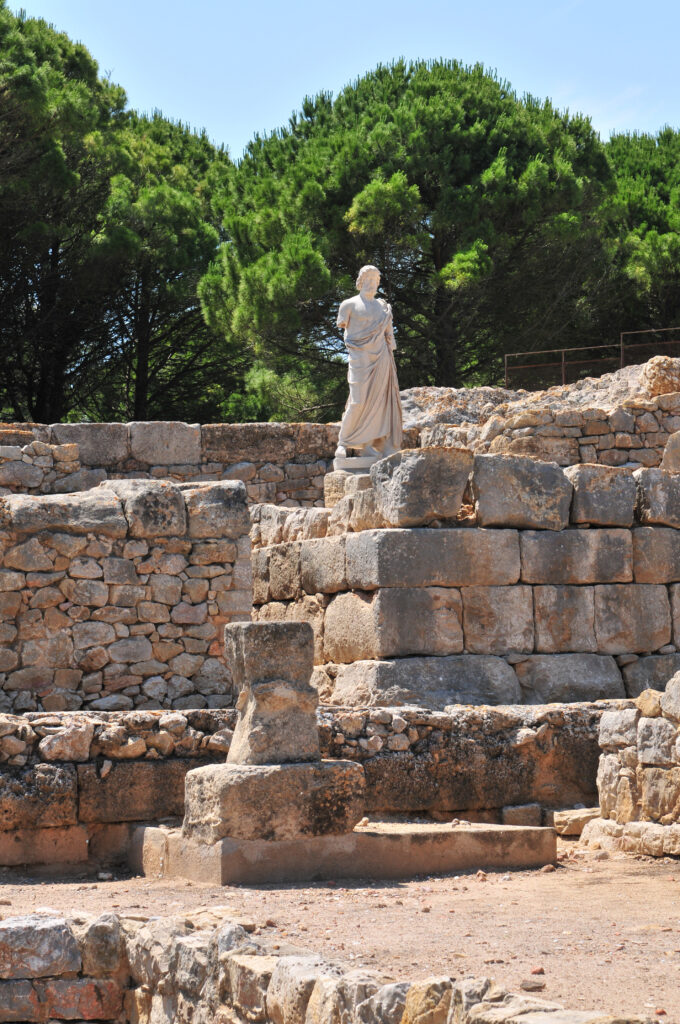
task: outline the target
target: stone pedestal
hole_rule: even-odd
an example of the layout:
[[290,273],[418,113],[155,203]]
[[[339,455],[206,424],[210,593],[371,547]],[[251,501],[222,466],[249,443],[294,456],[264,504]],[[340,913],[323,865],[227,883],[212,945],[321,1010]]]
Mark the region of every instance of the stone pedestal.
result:
[[304,622],[237,623],[225,627],[225,652],[239,696],[237,704],[240,714],[226,764],[207,766],[188,772],[185,785],[185,813],[182,834],[188,842],[211,846],[225,839],[274,843],[350,833],[364,813],[365,781],[363,767],[351,761],[321,761],[316,714],[318,694],[310,684],[314,642],[312,627]]
[[341,457],[335,457],[333,461],[333,470],[336,471],[340,470],[353,473],[367,473],[372,465],[381,460],[384,456],[378,455],[373,456]]

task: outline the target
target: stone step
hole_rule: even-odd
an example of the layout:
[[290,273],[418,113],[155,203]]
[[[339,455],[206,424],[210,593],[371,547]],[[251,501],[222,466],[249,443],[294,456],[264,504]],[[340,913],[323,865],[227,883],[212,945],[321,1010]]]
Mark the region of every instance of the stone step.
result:
[[421,823],[391,823],[360,825],[351,833],[282,841],[250,841],[225,838],[209,846],[182,836],[181,830],[163,827],[141,826],[135,830],[130,847],[129,862],[132,870],[149,877],[179,877],[211,884],[258,884],[348,878],[409,878],[419,875],[444,874],[480,869],[503,870],[537,868],[556,861],[556,834],[553,828],[481,824]]

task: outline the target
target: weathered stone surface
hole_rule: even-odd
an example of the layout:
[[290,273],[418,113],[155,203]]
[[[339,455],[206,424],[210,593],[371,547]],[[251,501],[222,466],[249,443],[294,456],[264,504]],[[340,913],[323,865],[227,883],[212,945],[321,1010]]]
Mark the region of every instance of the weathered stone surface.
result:
[[64,918],[34,914],[12,918],[0,922],[0,979],[27,979],[45,977],[80,971],[81,959],[75,938]]
[[40,468],[22,461],[10,461],[0,464],[0,486],[7,487],[14,487],[24,490],[39,487],[43,479],[43,473]]
[[600,585],[595,587],[595,630],[599,652],[611,654],[655,651],[669,642],[671,635],[671,615],[666,587],[644,584],[626,585]]
[[78,535],[92,533],[113,537],[126,536],[127,526],[121,503],[112,491],[101,486],[91,491],[68,495],[49,495],[37,497],[26,495],[10,495],[3,500],[10,528],[19,533],[38,533],[44,531],[59,531]]
[[133,459],[151,465],[199,464],[201,459],[201,429],[199,425],[191,425],[181,422],[146,421],[146,422],[129,422],[130,452]]
[[[302,454],[298,424],[277,423],[249,423],[245,424],[204,424],[201,429],[204,453],[208,459],[229,464],[236,462],[243,457],[243,453],[247,451],[251,460],[255,462],[273,462],[277,464],[298,454]],[[324,457],[331,458],[335,447],[329,445]]]
[[472,488],[479,526],[498,526],[537,529],[562,530],[568,525],[573,486],[562,469],[554,463],[538,462],[529,458],[488,455],[476,455],[473,462]]
[[468,652],[479,654],[503,654],[515,652],[532,652],[534,647],[534,634],[532,588],[522,585],[506,587],[466,587],[462,589],[465,647]]
[[599,742],[601,749],[614,750],[635,745],[637,741],[637,726],[640,715],[639,709],[634,708],[620,710],[604,711],[600,719]]
[[356,1011],[356,1020],[362,1024],[374,1024],[379,1021],[383,1024],[400,1024],[404,1012],[406,996],[411,986],[410,982],[398,982],[384,985],[376,992],[357,1006]]
[[85,1021],[96,1020],[112,1020],[118,1017],[122,1010],[123,992],[119,982],[109,979],[76,978],[78,979],[52,979],[45,988],[46,1008],[51,1018],[60,1020],[78,1018]]
[[633,522],[636,493],[636,484],[631,472],[625,469],[596,465],[581,464],[566,468],[564,471],[574,488],[571,510],[571,523],[588,523],[600,526],[615,526],[630,527]]
[[377,661],[358,661],[352,664],[339,666],[329,703],[352,707],[373,706],[399,706],[409,703],[439,711],[452,704],[513,704],[521,702],[521,694],[515,673],[504,659],[482,655],[456,655],[447,657],[418,657]]
[[76,423],[72,424],[54,424],[49,428],[53,444],[78,444],[80,460],[84,465],[92,467],[105,467],[123,463],[129,456],[128,425],[124,423]]
[[594,591],[592,587],[560,586],[545,586],[533,587],[536,640],[536,651],[542,653],[585,652],[597,653],[597,644],[594,628]]
[[17,569],[25,572],[30,571],[49,571],[53,570],[53,564],[42,544],[35,537],[30,540],[9,549],[5,552],[3,565],[9,569]]
[[666,444],[660,466],[661,471],[669,473],[680,473],[680,431],[676,431],[670,435]]
[[439,978],[431,977],[422,981],[414,982],[410,987],[406,996],[402,1024],[446,1024],[448,1018],[452,995],[453,981],[450,977]]
[[95,977],[111,974],[120,969],[122,954],[122,933],[118,917],[114,913],[106,912],[95,918],[88,917],[81,924],[81,920],[71,922],[71,927],[76,937],[81,955],[83,973]]
[[680,531],[670,528],[649,526],[632,530],[634,577],[637,583],[668,583],[680,580]]
[[345,561],[345,536],[310,540],[302,542],[299,549],[299,580],[301,588],[309,594],[332,594],[347,588]]
[[656,524],[680,528],[680,479],[677,474],[668,473],[658,468],[646,468],[635,471],[633,475],[637,485],[637,513],[641,523]]
[[377,980],[366,972],[361,970],[349,971],[339,978],[326,975],[319,977],[309,1001],[305,1020],[307,1024],[345,1024],[356,1019],[357,1008],[374,994],[378,988]]
[[317,764],[253,765],[212,765],[190,771],[186,779],[186,801],[183,833],[205,843],[213,843],[226,836],[243,839],[285,840],[300,837],[350,832],[364,813],[364,774],[360,764],[344,761],[325,761]]
[[263,955],[260,950],[257,955],[234,953],[227,960],[231,1001],[237,1011],[251,1021],[262,1022],[267,1019],[266,1004],[267,991],[278,957]]
[[92,738],[94,733],[94,723],[89,719],[82,717],[69,724],[62,730],[49,734],[42,738],[38,746],[41,756],[48,761],[63,761],[82,762],[88,760]]
[[105,485],[115,492],[122,501],[126,518],[129,525],[129,532],[132,537],[146,538],[182,535],[186,532],[186,515],[183,498],[178,488],[167,481],[133,480],[112,480]]
[[665,766],[671,766],[676,763],[675,744],[678,734],[678,729],[667,719],[659,717],[651,718],[641,717],[638,723],[637,732],[637,742],[638,760],[641,764]]
[[164,818],[182,816],[184,803],[184,781],[186,773],[192,766],[191,761],[173,760],[172,761],[114,762],[108,775],[101,777],[95,764],[78,765],[79,820],[83,822],[115,822],[156,820]]
[[518,582],[520,569],[518,533],[514,530],[490,530],[469,528],[445,530],[427,529],[397,530],[373,530],[347,536],[345,541],[347,582],[351,589],[372,590],[381,587],[469,586],[480,585],[509,585]]
[[320,957],[308,956],[281,956],[274,968],[267,992],[267,1011],[272,1024],[305,1024],[306,1011],[314,987],[320,975],[331,975],[335,972]]
[[255,684],[243,690],[237,704],[240,714],[227,759],[229,763],[249,765],[283,764],[293,762],[319,761],[320,757],[318,729],[316,714],[318,692],[310,686],[303,689],[292,685],[284,678]]
[[460,593],[456,588],[386,588],[370,592],[357,591],[339,594],[332,598],[326,610],[324,621],[324,654],[327,661],[344,663],[362,659],[377,659],[422,654],[446,655],[463,651],[462,606]]
[[234,623],[226,626],[224,632],[225,658],[230,668],[235,687],[239,690],[261,683],[285,679],[293,686],[303,690],[307,687],[313,667],[313,636],[311,627],[306,623],[264,623]]
[[[680,766],[667,769],[658,767],[644,767],[638,770],[638,774],[640,785],[640,798],[642,819],[660,821],[664,824],[680,821]],[[618,821],[631,819],[627,815],[625,818],[617,817]]]
[[376,497],[377,510],[389,524],[399,527],[418,526],[436,519],[452,518],[459,512],[463,496],[472,467],[473,457],[469,450],[446,448],[423,448],[399,451],[373,465],[370,474]]
[[24,828],[44,828],[74,824],[77,819],[77,781],[75,768],[70,765],[59,766],[44,764],[39,764],[31,767],[21,768],[4,767],[0,777],[0,830],[14,830]]
[[559,654],[555,655],[536,655],[528,658],[515,666],[524,703],[536,704],[617,698],[625,696],[621,674],[613,658],[608,656],[592,654]]
[[342,470],[336,470],[325,474],[324,479],[324,504],[327,509],[333,509],[345,495],[345,488],[348,480],[351,475],[349,472]]
[[642,368],[640,380],[641,385],[648,395],[652,397],[680,391],[680,361],[676,358],[664,355],[658,355],[652,357]]
[[680,654],[645,656],[623,667],[622,672],[628,697],[635,698],[648,688],[661,691],[665,689],[668,681],[676,672],[680,671]]
[[558,534],[542,531],[524,531],[520,533],[521,565],[522,582],[544,584],[578,584],[627,582],[633,579],[631,531],[621,529],[599,529],[595,530],[566,530]]
[[235,480],[194,487],[182,486],[188,517],[189,536],[196,538],[223,538],[236,539],[248,534],[250,527],[250,519],[246,502],[246,492],[244,482]]

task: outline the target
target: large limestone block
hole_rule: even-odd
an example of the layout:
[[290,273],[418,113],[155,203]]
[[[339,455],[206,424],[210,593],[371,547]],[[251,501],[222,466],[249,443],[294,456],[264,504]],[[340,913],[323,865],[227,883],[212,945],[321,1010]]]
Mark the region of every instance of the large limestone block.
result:
[[399,451],[373,465],[370,474],[376,497],[377,510],[389,524],[399,527],[423,525],[435,519],[454,518],[460,510],[464,493],[472,467],[473,456],[470,450],[439,447]]
[[165,536],[183,536],[186,532],[186,513],[183,498],[178,488],[167,481],[147,480],[109,480],[98,491],[104,487],[118,495],[122,502],[131,537],[146,538]]
[[78,765],[79,820],[83,822],[110,823],[155,820],[182,815],[184,802],[184,777],[192,766],[190,761],[178,759],[140,762],[114,762],[107,776],[101,777],[96,764]]
[[125,462],[129,455],[129,436],[128,425],[124,423],[75,423],[71,424],[53,424],[50,428],[51,441],[56,444],[77,444],[79,448],[79,457],[82,464],[89,467],[106,467]]
[[664,691],[667,683],[676,672],[680,671],[680,654],[669,654],[667,655],[654,655],[640,658],[632,663],[624,666],[622,670],[627,696],[631,698],[636,698],[646,689]]
[[676,673],[668,682],[664,693],[660,700],[660,704],[663,715],[675,722],[680,722],[680,673]]
[[0,464],[0,487],[17,487],[23,490],[39,487],[43,479],[43,471],[37,466],[21,461],[10,461]]
[[564,471],[574,488],[571,512],[571,523],[587,523],[600,526],[615,526],[630,527],[633,522],[636,493],[636,483],[630,471],[624,469],[592,464],[580,464],[568,468]]
[[314,632],[314,664],[318,665],[324,662],[323,644],[324,622],[326,599],[323,595],[305,595],[296,601],[284,602],[270,602],[255,609],[253,617],[254,621],[263,622],[267,621],[272,622],[308,622]]
[[595,587],[595,631],[600,652],[610,654],[616,654],[654,651],[669,643],[671,635],[671,616],[668,595],[665,587],[646,584],[615,585],[599,585]]
[[136,422],[129,422],[130,452],[133,459],[151,465],[179,465],[184,464],[199,465],[201,460],[201,427],[197,424],[189,425],[183,422],[163,421],[152,421]]
[[332,598],[325,613],[324,628],[324,652],[326,661],[342,663],[365,659],[377,659],[422,654],[446,655],[463,651],[462,606],[460,593],[456,588],[387,588],[369,592],[357,591],[339,594]]
[[30,828],[45,828],[75,824],[77,820],[78,794],[76,771],[73,765],[39,764],[23,768],[10,768],[5,766],[0,774],[0,832]]
[[351,475],[348,471],[340,470],[335,470],[325,474],[324,479],[324,505],[326,509],[332,509],[342,500],[345,495],[345,490],[348,481]]
[[49,495],[37,497],[28,495],[14,495],[4,498],[0,522],[4,519],[6,527],[18,533],[39,533],[43,531],[51,531],[82,535],[90,533],[103,534],[110,537],[125,537],[128,528],[121,503],[112,490],[101,486],[91,491],[65,495]]
[[477,654],[501,654],[519,652],[531,652],[534,648],[534,630],[532,588],[528,586],[514,586],[466,587],[462,589],[465,647],[467,651]]
[[[253,462],[271,462],[277,465],[292,458],[296,453],[297,434],[295,425],[283,423],[249,423],[245,424],[204,424],[201,429],[204,455],[208,460],[232,464],[242,460],[246,456]],[[323,437],[323,431],[320,426],[319,436]]]
[[273,546],[267,550],[268,579],[270,599],[275,600],[290,600],[297,597],[300,587],[300,557],[302,542],[293,542]]
[[536,640],[536,651],[540,653],[551,653],[583,652],[596,653],[598,649],[594,626],[594,591],[592,587],[584,586],[554,586],[544,585],[533,587]]
[[308,684],[313,668],[313,633],[309,624],[301,622],[256,622],[252,623],[231,623],[224,628],[225,659],[230,668],[235,687],[239,690],[261,683],[284,679],[293,687],[303,691]]
[[535,529],[561,530],[567,527],[573,487],[564,472],[557,464],[540,462],[529,458],[488,455],[477,455],[474,459],[472,486],[478,523],[482,526],[499,526]]
[[515,672],[503,658],[480,655],[455,655],[446,657],[417,657],[376,661],[363,660],[347,665],[337,666],[336,676],[329,703],[344,706],[398,706],[410,704],[439,711],[452,704],[485,704],[496,705],[521,703],[521,693]]
[[659,468],[643,468],[633,473],[637,486],[637,512],[639,520],[644,524],[658,524],[680,529],[680,475],[666,472]]
[[250,533],[250,517],[246,502],[247,498],[245,484],[239,480],[226,480],[218,483],[202,484],[198,486],[184,485],[180,486],[186,505],[189,535],[193,538],[224,538],[237,539]]
[[632,547],[631,532],[623,529],[600,529],[596,530],[566,530],[558,534],[542,531],[525,531],[520,534],[521,564],[522,582],[544,584],[580,584],[629,582],[632,578]]
[[299,551],[299,578],[301,587],[307,594],[332,594],[347,588],[345,560],[345,536],[309,540],[302,542]]
[[489,450],[491,454],[501,454],[526,457],[548,463],[555,463],[561,466],[569,466],[579,461],[580,455],[579,446],[577,440],[571,437],[552,437],[535,434],[523,437],[500,435],[494,438],[490,445]]
[[267,990],[267,1012],[272,1024],[305,1024],[307,1006],[316,982],[321,975],[331,975],[335,973],[331,967],[318,956],[281,956],[274,969],[270,984]]
[[[82,962],[75,936],[65,919],[54,915],[33,914],[8,918],[0,923],[0,979],[29,979],[55,976],[80,971]],[[17,1020],[21,1018],[9,1016],[5,1020]]]
[[613,657],[593,654],[574,654],[534,655],[519,663],[515,667],[524,702],[528,704],[539,704],[561,702],[566,703],[625,697],[620,671]]
[[680,581],[680,531],[667,527],[649,526],[632,530],[634,579],[638,583],[666,583]]
[[239,839],[289,840],[301,837],[344,833],[352,830],[364,814],[365,781],[362,767],[352,761],[324,761],[316,764],[250,765],[212,765],[190,771],[187,776],[183,834],[204,843],[213,843],[227,836]]
[[518,532],[514,530],[465,529],[449,529],[373,530],[347,536],[345,541],[347,582],[351,589],[371,590],[381,587],[403,587],[499,585],[510,585],[518,582],[520,569]]

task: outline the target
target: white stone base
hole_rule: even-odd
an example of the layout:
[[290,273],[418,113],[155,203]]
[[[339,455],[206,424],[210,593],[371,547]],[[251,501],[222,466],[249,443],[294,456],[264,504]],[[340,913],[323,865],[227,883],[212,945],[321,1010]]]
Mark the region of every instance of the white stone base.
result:
[[377,456],[339,457],[334,458],[333,465],[333,471],[341,470],[346,472],[365,473],[370,469],[370,467],[380,460],[381,456]]
[[580,842],[592,849],[638,854],[656,857],[667,856],[680,856],[680,823],[664,825],[652,822],[635,821],[621,824],[609,819],[597,818],[585,825]]

